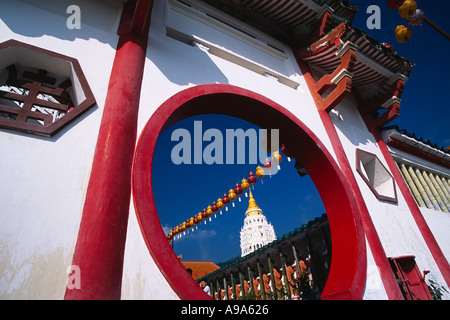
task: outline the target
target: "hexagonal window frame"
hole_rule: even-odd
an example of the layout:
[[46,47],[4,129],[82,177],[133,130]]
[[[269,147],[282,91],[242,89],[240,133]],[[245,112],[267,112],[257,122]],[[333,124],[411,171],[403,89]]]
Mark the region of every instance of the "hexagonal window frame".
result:
[[395,181],[393,177],[376,155],[357,148],[356,151],[356,170],[368,186],[377,199],[380,200],[396,203],[398,202]]
[[15,40],[8,40],[0,44],[0,128],[50,137],[54,135],[97,103],[85,76],[77,59],[38,47]]

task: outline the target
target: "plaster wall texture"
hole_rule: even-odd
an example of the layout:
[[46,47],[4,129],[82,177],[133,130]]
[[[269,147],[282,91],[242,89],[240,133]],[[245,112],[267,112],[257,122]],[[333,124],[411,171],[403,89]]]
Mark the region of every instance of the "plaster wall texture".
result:
[[[50,1],[41,1],[37,7],[30,1],[2,1],[0,5],[0,42],[13,39],[33,45],[78,59],[97,102],[95,106],[51,138],[42,137],[5,130],[0,130],[0,190],[2,206],[0,217],[0,299],[63,299],[80,220],[106,92],[118,37],[110,29],[116,28],[122,5],[106,2],[92,4],[89,0],[77,2],[85,13],[80,30],[69,30],[66,25],[67,16],[66,9],[72,1],[59,1],[57,5]],[[87,13],[92,9],[103,11],[108,18],[98,19]]]
[[[387,170],[391,173],[384,157],[373,136],[368,130],[363,120],[356,109],[356,103],[350,95],[330,113],[342,144],[357,181],[358,185],[367,207],[370,215],[387,257],[394,257],[406,255],[414,255],[420,271],[429,270],[428,278],[447,288],[446,283],[419,230],[400,190],[396,181],[396,192],[398,199],[398,203],[378,200],[366,183],[356,171],[356,148],[375,154]],[[447,219],[440,220],[441,226],[436,227],[436,214],[431,215],[425,215],[427,221],[432,223],[432,231],[437,233],[438,238],[442,237],[441,242],[448,236],[438,235],[450,226]],[[368,281],[367,286],[371,286]],[[440,248],[444,250],[445,246]]]
[[[290,48],[274,39],[236,21],[203,4],[209,13],[221,16],[237,26],[243,26],[257,36],[257,41],[233,28],[226,28],[218,21],[173,1],[164,1],[156,0],[153,6],[148,47],[141,96],[138,124],[138,135],[156,109],[165,101],[178,92],[197,85],[218,83],[237,86],[262,95],[286,108],[308,126],[319,138],[334,157],[330,142],[320,119],[315,105]],[[134,208],[131,207],[125,257],[122,297],[126,299],[141,299],[145,297],[158,298],[177,298],[170,286],[154,271],[158,268],[151,259],[140,232],[129,232],[138,229]],[[270,76],[264,76],[265,72],[278,75],[283,83]],[[198,44],[188,45],[185,38],[196,39]],[[269,47],[267,43],[273,44],[285,53],[282,53]]]

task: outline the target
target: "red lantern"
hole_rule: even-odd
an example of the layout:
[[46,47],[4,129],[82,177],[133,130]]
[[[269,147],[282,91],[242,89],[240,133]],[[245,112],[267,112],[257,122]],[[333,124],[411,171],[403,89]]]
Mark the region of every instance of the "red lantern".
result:
[[202,218],[205,219],[208,217],[208,213],[206,209],[203,209],[202,214]]
[[197,215],[195,215],[193,219],[194,226],[195,225],[199,223]]
[[216,204],[216,202],[213,202],[211,206],[212,213],[213,212],[217,212],[219,210]]
[[394,52],[396,52],[396,51],[395,47],[387,43],[382,43],[382,45]]
[[243,193],[243,190],[239,184],[236,184],[235,186],[234,193],[237,195],[239,195]]
[[222,198],[222,201],[224,205],[226,205],[230,203],[230,200],[227,194],[224,194]]
[[257,179],[254,173],[252,172],[250,172],[248,178],[248,180],[247,180],[249,184],[255,184],[257,181]]
[[406,1],[404,0],[388,0],[387,3],[388,7],[391,9],[397,9]]
[[267,171],[271,171],[273,169],[272,164],[269,158],[266,158],[264,162],[264,170]]

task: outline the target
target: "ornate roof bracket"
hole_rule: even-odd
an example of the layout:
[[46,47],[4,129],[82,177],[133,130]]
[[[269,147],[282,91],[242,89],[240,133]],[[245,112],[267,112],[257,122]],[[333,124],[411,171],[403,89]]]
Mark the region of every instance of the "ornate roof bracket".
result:
[[396,118],[400,113],[400,109],[401,97],[407,78],[401,74],[397,74],[387,81],[385,83],[391,87],[384,95],[377,99],[367,104],[360,103],[362,111],[369,113],[369,114],[375,112],[380,109],[385,109],[387,110],[374,119],[369,125],[371,128],[369,129],[378,129],[384,126]]
[[387,108],[387,110],[373,121],[370,129],[379,129],[387,124],[396,118],[400,113],[400,105],[398,102],[394,102],[392,105]]
[[399,103],[401,102],[400,98],[404,89],[405,83],[404,79],[400,78],[390,84],[390,89],[383,95],[379,98],[367,104],[361,104],[361,108],[365,111],[371,113],[381,108],[387,109],[390,106],[395,102]]
[[334,89],[323,99],[321,108],[329,112],[351,92],[352,86],[353,68],[356,62],[356,46],[350,43],[349,45],[341,47],[344,49],[338,51],[338,55],[341,59],[341,64],[337,67],[333,73],[324,75],[320,80],[316,82],[315,89],[321,96],[330,88],[334,87]]
[[[332,27],[332,21],[333,19],[332,14],[329,9],[324,11],[321,11],[318,13],[318,17],[321,21],[319,25],[313,30],[309,36],[305,38],[299,46],[299,48],[302,48],[315,41],[331,31]],[[321,15],[320,17],[319,15],[320,13]]]

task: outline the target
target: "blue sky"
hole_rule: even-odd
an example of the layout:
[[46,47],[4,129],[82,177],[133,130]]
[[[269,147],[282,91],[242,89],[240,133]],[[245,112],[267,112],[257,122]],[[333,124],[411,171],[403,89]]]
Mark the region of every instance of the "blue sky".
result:
[[[255,172],[256,164],[248,164],[248,149],[246,156],[246,164],[174,165],[171,160],[171,151],[178,141],[171,141],[172,132],[178,128],[190,130],[192,141],[194,137],[193,129],[195,120],[202,121],[203,133],[210,128],[218,129],[223,133],[225,146],[225,129],[242,129],[259,128],[250,123],[233,117],[218,115],[203,115],[205,116],[192,117],[179,122],[167,130],[159,137],[156,148],[158,156],[154,159],[153,168],[164,168],[164,170],[153,170],[153,184],[156,203],[162,227],[170,227],[179,224],[205,208],[220,197],[236,184],[247,178],[250,171]],[[258,204],[268,219],[274,226],[277,236],[283,235],[325,212],[318,193],[308,176],[300,178],[294,166],[295,160],[288,161],[285,156],[280,165],[281,169],[274,175],[265,177],[254,185],[252,192]],[[242,194],[240,203],[238,199],[234,200],[235,208],[228,204],[228,211],[222,208],[222,214],[216,213],[217,218],[212,217],[211,222],[198,224],[198,230],[176,240],[173,248],[177,254],[182,254],[184,260],[212,260],[216,262],[225,261],[240,254],[239,235],[248,205],[248,199]],[[203,142],[203,148],[210,143]]]
[[[358,12],[353,22],[354,26],[361,29],[377,40],[390,43],[397,49],[397,53],[416,63],[403,93],[400,116],[391,123],[443,146],[450,146],[449,106],[450,90],[447,78],[450,73],[450,64],[448,60],[450,49],[449,42],[425,23],[421,26],[411,27],[413,35],[409,43],[401,44],[396,42],[393,30],[399,24],[406,25],[406,21],[398,16],[397,10],[388,9],[385,1],[350,1],[358,6]],[[232,117],[213,115],[207,115],[186,119],[177,123],[159,137],[155,154],[153,176],[153,184],[156,205],[162,226],[168,228],[179,224],[205,208],[244,178],[247,178],[250,171],[255,172],[256,164],[234,165],[225,164],[221,165],[174,165],[171,160],[171,150],[178,143],[171,140],[171,134],[177,128],[184,128],[190,131],[193,138],[194,120],[202,120],[203,132],[210,128],[220,129],[225,138],[225,130],[241,128],[245,130],[249,128],[258,128],[248,122]],[[271,178],[267,176],[257,182],[253,191],[254,197],[268,219],[274,227],[277,236],[281,236],[315,218],[325,212],[319,195],[309,177],[299,177],[294,166],[294,160],[290,162],[284,157],[279,172]],[[218,263],[240,255],[239,234],[248,204],[248,199],[241,195],[241,202],[235,201],[235,207],[228,206],[229,210],[225,210],[210,222],[198,224],[198,229],[175,241],[174,248],[177,255],[182,254],[184,260],[211,260]],[[447,21],[450,10],[450,1],[417,1],[418,5],[432,21],[448,32],[450,31]],[[370,4],[378,4],[381,10],[381,30],[369,30],[366,25],[367,18],[371,15],[365,12]],[[209,143],[204,141],[203,147]]]
[[[450,63],[449,59],[450,47],[450,42],[424,22],[419,26],[408,27],[406,20],[400,17],[397,10],[393,10],[388,7],[385,1],[358,0],[349,2],[358,6],[358,12],[353,21],[353,25],[362,30],[375,39],[381,42],[387,42],[395,47],[398,54],[407,58],[416,64],[403,91],[400,116],[391,123],[400,127],[441,146],[450,146],[450,127],[449,123],[450,107],[450,87],[448,79],[450,72]],[[423,10],[428,18],[448,33],[450,33],[449,15],[450,9],[450,1],[432,0],[417,0],[418,8]],[[369,30],[365,24],[370,14],[366,13],[367,7],[374,4],[380,5],[381,13],[381,29]],[[412,29],[412,37],[409,42],[401,44],[396,42],[394,30],[396,26],[401,24]]]

